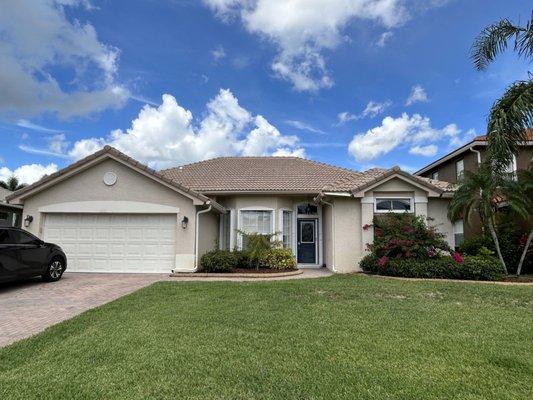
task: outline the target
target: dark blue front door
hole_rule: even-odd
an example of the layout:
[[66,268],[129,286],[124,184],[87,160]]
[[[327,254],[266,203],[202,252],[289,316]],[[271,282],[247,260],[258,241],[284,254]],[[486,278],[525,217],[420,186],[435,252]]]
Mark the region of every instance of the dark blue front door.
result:
[[297,261],[301,264],[317,264],[317,237],[316,233],[317,229],[317,219],[298,219],[297,224]]

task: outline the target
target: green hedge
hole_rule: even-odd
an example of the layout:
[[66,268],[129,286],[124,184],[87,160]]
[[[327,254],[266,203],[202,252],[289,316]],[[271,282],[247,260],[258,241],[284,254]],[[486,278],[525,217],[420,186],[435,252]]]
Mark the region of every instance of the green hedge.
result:
[[234,253],[228,251],[220,250],[214,250],[204,254],[201,258],[200,263],[201,267],[204,272],[216,272],[214,273],[232,272],[238,265],[238,259]]
[[296,261],[291,249],[281,248],[274,248],[276,249],[271,249],[263,253],[259,261],[261,267],[265,268],[281,270],[288,269],[296,269],[297,265]]
[[446,256],[422,259],[402,259],[400,258],[380,259],[373,255],[368,255],[361,260],[360,267],[366,272],[382,275],[415,278],[463,279],[470,280],[501,280],[504,276],[504,270],[499,260],[494,257],[482,256],[465,256],[463,263],[458,263],[451,257]]
[[285,269],[296,269],[296,260],[290,249],[274,248],[262,252],[257,260],[251,256],[249,251],[238,251],[214,250],[204,254],[201,258],[200,263],[201,267],[204,272],[222,273],[227,272],[231,272],[236,268],[265,268],[282,270]]

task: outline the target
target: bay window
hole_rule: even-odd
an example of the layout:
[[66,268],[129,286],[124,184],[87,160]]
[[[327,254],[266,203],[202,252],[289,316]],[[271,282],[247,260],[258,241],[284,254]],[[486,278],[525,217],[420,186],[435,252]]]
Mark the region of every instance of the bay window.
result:
[[[268,235],[273,234],[273,210],[240,210],[239,215],[240,219],[239,224],[239,230],[247,234],[259,234]],[[246,248],[246,243],[243,243],[243,235],[239,234],[241,248]]]

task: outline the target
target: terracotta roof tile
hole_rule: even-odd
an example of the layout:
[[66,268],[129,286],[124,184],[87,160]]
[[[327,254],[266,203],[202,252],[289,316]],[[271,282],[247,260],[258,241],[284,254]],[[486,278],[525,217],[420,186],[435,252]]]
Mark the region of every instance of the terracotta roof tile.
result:
[[[267,192],[271,191],[293,193],[318,193],[327,185],[333,182],[345,180],[351,182],[361,177],[361,173],[348,169],[295,157],[221,157],[160,171],[162,175],[193,189],[203,193],[230,192],[236,191],[243,192]],[[339,186],[335,190],[348,190],[349,186]]]

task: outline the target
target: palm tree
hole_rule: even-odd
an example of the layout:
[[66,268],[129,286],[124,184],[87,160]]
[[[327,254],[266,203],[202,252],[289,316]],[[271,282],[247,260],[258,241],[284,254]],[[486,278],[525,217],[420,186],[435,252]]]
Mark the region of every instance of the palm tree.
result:
[[15,191],[27,186],[24,184],[19,183],[19,180],[14,176],[9,177],[6,181],[0,181],[0,187],[11,191]]
[[530,231],[525,244],[517,269],[517,276],[521,276],[520,275],[524,261],[527,254],[532,241],[533,241],[533,223],[532,219],[533,211],[533,169],[526,171],[519,171],[518,176],[518,183],[524,192],[524,196],[528,201],[528,222],[530,226]]
[[494,175],[489,164],[483,163],[477,172],[465,171],[464,176],[448,207],[448,216],[453,221],[464,217],[469,222],[477,212],[483,224],[488,227],[495,246],[498,257],[504,268],[506,274],[508,274],[507,267],[502,255],[495,227],[495,213],[503,197],[509,208],[519,215],[524,216],[528,216],[528,205],[529,199],[523,195],[523,190],[518,182],[503,176],[499,177]]
[[[506,90],[502,97],[493,104],[488,120],[487,134],[488,138],[488,157],[492,164],[495,173],[501,173],[509,164],[521,145],[527,141],[527,129],[533,127],[533,80],[529,79],[512,83]],[[515,24],[507,19],[503,19],[485,28],[476,39],[471,50],[471,58],[477,70],[485,70],[496,57],[507,49],[510,42],[513,42],[513,50],[522,58],[533,60],[533,13],[531,19],[523,26]]]

